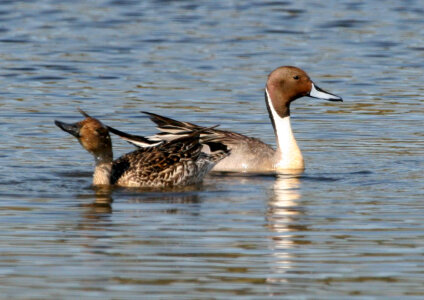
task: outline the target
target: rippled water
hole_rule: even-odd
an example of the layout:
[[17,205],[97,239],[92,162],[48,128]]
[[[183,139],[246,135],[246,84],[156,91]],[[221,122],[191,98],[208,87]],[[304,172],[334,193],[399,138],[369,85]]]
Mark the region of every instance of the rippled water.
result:
[[[423,125],[424,9],[421,1],[218,1],[0,1],[0,206],[0,298],[39,299],[51,298],[238,299],[288,298],[293,299],[422,299],[424,295],[424,278]],[[91,187],[92,158],[71,138],[54,126],[53,120],[75,121],[81,118],[75,108],[80,107],[111,125],[133,133],[148,134],[154,132],[153,125],[138,112],[146,110],[205,125],[215,124],[274,143],[274,137],[263,100],[263,89],[268,72],[280,65],[296,65],[306,70],[319,86],[344,97],[344,103],[329,103],[307,98],[298,100],[292,109],[293,127],[306,161],[307,171],[300,177],[238,176],[210,176],[201,187],[164,192],[143,192],[125,189],[98,191]],[[114,145],[117,155],[132,150],[131,146],[115,138]],[[92,204],[114,200],[111,206]]]

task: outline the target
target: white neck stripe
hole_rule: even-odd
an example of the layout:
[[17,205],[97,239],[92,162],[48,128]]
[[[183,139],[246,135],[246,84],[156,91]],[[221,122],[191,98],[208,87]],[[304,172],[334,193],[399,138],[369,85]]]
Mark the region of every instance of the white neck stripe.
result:
[[[288,128],[291,132],[290,120],[290,116],[284,117],[285,118],[280,117],[278,113],[276,111],[273,105],[271,98],[267,89],[265,89],[267,96],[268,105],[270,108],[275,127],[277,142],[279,145],[280,134],[287,131]],[[283,126],[281,125],[286,124]]]
[[277,142],[276,161],[276,167],[281,169],[288,168],[297,168],[300,164],[300,168],[303,168],[303,159],[299,148],[293,134],[290,121],[290,116],[280,117],[272,104],[272,101],[269,94],[267,89],[265,89],[267,97],[268,105],[269,106],[275,127],[276,138]]

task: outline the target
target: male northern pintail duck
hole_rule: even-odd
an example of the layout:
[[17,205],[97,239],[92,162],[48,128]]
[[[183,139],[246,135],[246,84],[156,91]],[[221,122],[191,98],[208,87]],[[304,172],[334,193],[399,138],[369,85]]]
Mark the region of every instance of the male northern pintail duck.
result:
[[[108,127],[103,124],[98,120],[81,111],[86,118],[78,123],[70,124],[54,121],[58,127],[76,137],[85,150],[93,155],[95,160],[95,169],[93,177],[93,185],[115,185],[129,187],[142,187],[157,188],[189,185],[199,183],[218,161],[228,155],[229,151],[225,145],[213,142],[213,149],[206,153],[202,149],[206,143],[200,144],[200,131],[192,131],[183,136],[168,142],[164,141],[146,148],[142,148],[122,156],[114,161],[111,140]],[[138,136],[139,143],[144,140],[150,144],[145,138]]]
[[[230,155],[219,162],[212,170],[219,172],[240,172],[267,173],[271,172],[284,173],[292,171],[298,172],[304,170],[304,160],[293,134],[290,121],[290,104],[295,100],[304,96],[331,101],[343,101],[342,98],[318,88],[304,71],[296,67],[290,66],[283,66],[276,69],[269,74],[265,89],[265,101],[276,137],[277,150],[258,139],[233,132],[215,129],[204,130],[201,134],[201,138],[206,138],[211,141],[225,144],[231,151]],[[149,115],[152,121],[156,123],[161,132],[149,138],[152,142],[164,140],[170,141],[190,132],[205,128],[191,123],[178,121],[155,114],[144,112]],[[149,146],[145,143],[140,143],[129,135],[121,135],[121,137],[138,146],[142,147]]]

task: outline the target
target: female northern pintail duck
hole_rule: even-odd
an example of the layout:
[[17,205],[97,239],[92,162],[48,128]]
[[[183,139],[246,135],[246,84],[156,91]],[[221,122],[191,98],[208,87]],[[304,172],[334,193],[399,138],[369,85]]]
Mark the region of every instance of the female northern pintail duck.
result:
[[[244,135],[229,131],[210,129],[201,133],[201,138],[206,138],[211,141],[225,144],[231,151],[230,155],[222,160],[214,167],[212,171],[225,172],[243,172],[262,173],[274,172],[283,173],[295,170],[301,172],[304,168],[304,160],[293,134],[290,122],[290,104],[295,100],[304,96],[332,101],[342,101],[342,98],[318,88],[304,71],[296,67],[290,66],[284,66],[276,69],[269,74],[265,89],[265,101],[276,137],[277,150],[256,138],[248,137]],[[172,140],[190,132],[205,128],[191,123],[178,121],[151,113],[143,112],[150,116],[151,120],[158,125],[158,129],[162,132],[150,137],[150,141]],[[138,146],[145,147],[146,143],[139,143],[130,136],[121,135],[121,137]]]
[[[108,128],[98,120],[81,111],[86,118],[78,123],[68,124],[55,120],[56,125],[63,130],[75,136],[83,147],[95,157],[95,169],[93,177],[93,185],[114,185],[130,187],[142,187],[157,188],[189,185],[199,183],[215,164],[226,156],[230,152],[225,145],[218,143],[213,143],[214,148],[207,153],[201,151],[205,144],[200,144],[200,131],[193,131],[183,136],[168,142],[160,142],[153,146],[139,149],[133,152],[126,154],[114,161],[113,159],[112,144]],[[148,139],[138,136],[139,142]]]

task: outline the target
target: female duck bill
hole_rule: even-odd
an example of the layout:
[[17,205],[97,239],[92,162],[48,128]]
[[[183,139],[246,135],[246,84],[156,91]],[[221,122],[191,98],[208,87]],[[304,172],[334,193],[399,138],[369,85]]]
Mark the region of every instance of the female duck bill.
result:
[[74,137],[79,138],[79,134],[81,126],[80,127],[78,123],[72,124],[70,124],[55,120],[54,123],[60,128],[64,131],[69,133],[74,136]]

